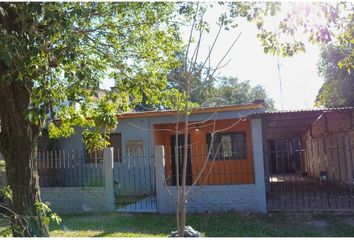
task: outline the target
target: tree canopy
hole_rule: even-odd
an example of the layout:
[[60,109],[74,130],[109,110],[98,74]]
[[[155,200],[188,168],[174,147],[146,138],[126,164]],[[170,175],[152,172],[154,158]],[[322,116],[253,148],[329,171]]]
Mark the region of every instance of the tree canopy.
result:
[[[204,79],[200,70],[201,63],[195,65],[189,72],[190,89],[188,99],[193,106],[214,106],[238,104],[248,103],[257,100],[263,100],[265,104],[265,108],[268,110],[274,110],[274,100],[269,96],[261,85],[252,86],[250,80],[240,81],[237,77],[213,76],[210,78]],[[179,81],[180,77],[184,74],[183,64],[180,64],[179,66],[171,70],[168,76],[168,84],[167,89],[174,90],[176,94],[181,94],[184,89],[183,83]],[[148,98],[145,95],[142,102],[136,107],[136,110],[144,111],[145,110],[150,110],[167,109],[177,107],[165,101],[161,101],[156,104],[149,104],[144,100]],[[177,57],[182,63],[183,59],[183,54],[177,54]]]
[[353,50],[349,48],[345,48],[331,44],[321,49],[321,53],[320,60],[318,67],[319,73],[323,78],[324,82],[317,96],[316,100],[316,104],[322,106],[329,107],[333,107],[354,106],[354,73],[346,71],[346,70],[339,67],[339,62]]
[[[211,96],[206,96],[205,101],[210,103],[210,105],[217,106],[221,105],[236,104],[248,103],[257,100],[263,100],[265,104],[265,108],[268,110],[274,110],[274,100],[268,96],[265,90],[261,85],[257,85],[254,87],[252,87],[249,80],[245,81],[241,81],[237,78],[233,77],[222,77],[220,80],[220,84],[216,87],[214,87],[214,95],[212,92]],[[211,100],[206,100],[209,98]]]
[[256,100],[263,100],[265,104],[265,108],[268,110],[274,110],[274,100],[267,94],[265,90],[261,85],[257,85],[254,87],[251,85],[249,80],[241,81],[235,77],[216,77],[211,81],[203,82],[198,78],[193,78],[191,82],[190,102],[196,103],[200,106],[218,106],[225,105],[240,104],[252,102]]
[[[24,227],[19,218],[13,221],[13,236],[47,236],[48,233],[35,206],[35,202],[39,201],[39,196],[35,155],[37,138],[48,117],[61,120],[50,124],[49,128],[51,137],[68,136],[74,132],[73,126],[78,125],[86,129],[84,134],[89,144],[94,141],[93,147],[102,147],[107,143],[101,133],[107,132],[117,125],[116,113],[118,109],[123,111],[141,100],[143,92],[151,102],[157,101],[161,89],[167,85],[167,72],[177,64],[174,53],[179,50],[181,43],[177,25],[173,20],[176,13],[175,3],[106,3],[102,2],[68,3],[5,3],[0,3],[0,90],[0,120],[1,124],[0,141],[0,151],[4,156],[6,162],[7,180],[13,192],[13,211],[21,215],[38,216],[38,220],[32,217]],[[109,77],[117,82],[115,90],[99,101],[93,101],[101,82]]]
[[[285,57],[292,56],[297,53],[306,51],[304,42],[306,41],[323,46],[329,43],[337,43],[338,46],[345,48],[353,44],[354,24],[354,6],[352,2],[258,2],[254,2],[247,4],[240,2],[228,2],[229,11],[227,15],[230,23],[234,24],[236,17],[245,17],[251,22],[255,23],[259,30],[258,37],[261,43],[264,48],[264,52],[270,54],[277,54]],[[340,59],[339,66],[349,72],[353,70],[354,66],[354,50],[353,49]],[[277,24],[276,30],[268,22]],[[273,21],[274,16],[281,20]]]
[[[60,129],[51,124],[50,130],[52,136],[67,136],[73,132],[72,125],[80,125],[84,127],[92,127],[93,123],[100,125],[103,120],[101,113],[112,113],[116,107],[124,110],[141,100],[143,93],[148,96],[148,100],[152,102],[157,101],[160,89],[165,87],[167,83],[166,78],[167,70],[176,65],[174,53],[180,43],[177,27],[170,19],[174,11],[174,4],[129,3],[96,3],[41,3],[19,4],[5,4],[1,5],[2,22],[0,43],[4,47],[0,49],[1,69],[1,84],[9,84],[14,83],[22,85],[29,89],[31,99],[26,115],[34,126],[39,126],[44,123],[49,112],[53,118],[60,118],[62,122]],[[106,78],[113,78],[116,82],[116,95],[108,96],[95,107],[91,98],[99,88],[99,84]],[[112,117],[108,126],[113,126],[115,123]],[[116,105],[109,104],[106,100],[110,100]],[[20,19],[12,22],[12,17]],[[84,121],[89,118],[97,121]]]

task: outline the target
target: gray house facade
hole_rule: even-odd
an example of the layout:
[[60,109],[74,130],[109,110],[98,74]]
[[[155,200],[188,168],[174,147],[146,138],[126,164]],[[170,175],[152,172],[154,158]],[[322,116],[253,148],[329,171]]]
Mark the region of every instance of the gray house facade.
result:
[[[246,116],[264,111],[264,106],[260,101],[247,104],[201,108],[193,109],[189,117],[187,180],[189,202],[188,207],[190,212],[217,212],[246,210],[260,212],[266,212],[266,206],[262,146],[262,128],[260,120],[250,120]],[[119,120],[118,127],[111,134],[111,146],[113,150],[113,187],[117,211],[150,212],[171,213],[175,211],[176,179],[176,166],[182,162],[183,154],[184,125],[183,118],[176,121],[176,112],[172,111],[129,112],[118,116]],[[56,187],[56,183],[67,182],[60,188],[78,188],[82,189],[89,188],[91,194],[96,196],[101,194],[92,194],[92,187],[99,188],[106,184],[98,184],[90,182],[92,178],[105,178],[103,153],[88,154],[83,143],[81,130],[76,128],[76,134],[69,138],[57,140],[51,144],[52,151],[57,152],[55,156],[68,156],[74,163],[69,165],[73,172],[67,175],[68,169],[49,174],[57,180],[51,186],[47,186],[43,191]],[[76,176],[80,181],[74,179],[73,183],[67,181],[68,176]],[[49,168],[45,164],[42,176],[47,174]],[[215,143],[209,140],[215,137]],[[176,148],[180,156],[176,157]],[[54,205],[63,205],[57,201]],[[176,138],[180,141],[177,147]],[[47,197],[51,194],[43,194]],[[178,132],[176,137],[176,128]]]
[[[257,212],[293,210],[353,210],[354,202],[354,129],[354,108],[311,109],[303,110],[265,112],[262,103],[250,103],[250,104],[194,109],[189,117],[188,132],[187,166],[188,212],[201,212],[252,211]],[[113,210],[125,212],[147,212],[174,213],[178,179],[182,181],[177,169],[181,169],[184,152],[184,127],[183,117],[176,121],[176,113],[172,111],[130,112],[119,116],[119,125],[111,134],[111,154],[104,156],[103,152],[87,153],[83,143],[80,128],[72,138],[58,140],[50,143],[52,150],[39,154],[39,164],[41,187],[43,199],[53,203],[54,209],[67,212]]]

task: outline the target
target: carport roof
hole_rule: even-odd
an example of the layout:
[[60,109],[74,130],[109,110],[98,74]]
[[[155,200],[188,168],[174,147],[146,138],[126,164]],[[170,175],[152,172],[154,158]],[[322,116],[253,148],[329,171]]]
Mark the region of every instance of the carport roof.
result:
[[304,113],[304,114],[308,113],[311,114],[315,113],[332,112],[339,112],[354,111],[354,107],[342,107],[338,108],[321,108],[305,109],[289,110],[271,111],[257,112],[250,115],[248,116],[251,118],[261,118],[263,119],[269,117],[267,116],[280,115],[298,115]]
[[278,111],[260,112],[249,115],[249,117],[254,119],[258,118],[262,119],[263,123],[263,127],[264,135],[268,138],[276,138],[294,136],[299,136],[307,130],[311,126],[314,121],[320,117],[323,113],[328,112],[347,112],[354,111],[354,107],[343,107],[341,108],[324,108],[312,109],[294,110]]

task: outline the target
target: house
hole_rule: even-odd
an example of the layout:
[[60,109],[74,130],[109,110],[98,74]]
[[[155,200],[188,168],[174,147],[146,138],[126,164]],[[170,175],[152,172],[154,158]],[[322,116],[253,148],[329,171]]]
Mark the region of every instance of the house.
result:
[[[162,110],[160,111],[150,111],[125,113],[118,116],[118,126],[111,134],[112,144],[115,147],[118,161],[119,155],[127,155],[144,151],[151,155],[155,145],[164,143],[166,149],[170,149],[171,145],[170,139],[167,140],[166,137],[174,135],[176,120],[176,111]],[[205,127],[216,120],[217,126],[216,130],[227,127],[232,127],[231,132],[238,129],[240,131],[248,125],[247,120],[236,124],[235,122],[246,117],[252,113],[265,111],[262,102],[257,101],[253,103],[215,107],[205,107],[193,109],[189,118],[191,139],[193,142],[195,137],[196,132],[200,130],[199,134],[212,131],[213,129]],[[85,149],[82,139],[80,129],[77,129],[75,135],[67,139],[63,138],[55,141],[55,144],[52,143],[51,149],[65,149],[69,150],[78,149]],[[180,118],[180,129],[184,120]],[[243,125],[241,127],[235,125]],[[204,138],[203,143],[206,143]]]
[[[189,117],[187,185],[196,185],[204,190],[200,194],[213,196],[210,201],[218,195],[224,195],[225,204],[215,200],[206,204],[215,205],[214,210],[235,210],[244,208],[265,211],[265,206],[256,195],[264,193],[264,183],[256,179],[258,175],[262,180],[262,176],[255,172],[263,172],[262,161],[254,162],[254,149],[259,143],[254,144],[255,135],[261,136],[261,132],[252,125],[252,120],[247,118],[250,114],[264,111],[263,101],[257,101],[250,103],[216,107],[205,107],[193,109]],[[174,200],[169,202],[165,199],[171,199],[170,192],[174,191],[176,183],[176,166],[175,161],[176,147],[176,126],[178,126],[178,148],[180,163],[183,156],[182,150],[183,140],[184,119],[182,118],[176,121],[176,111],[165,110],[167,111],[151,111],[126,113],[119,116],[118,128],[110,134],[111,145],[114,150],[114,186],[117,199],[124,197],[125,200],[146,198],[152,195],[163,204],[156,204],[160,212],[174,212]],[[67,169],[57,169],[49,174],[47,166],[49,163],[42,168],[42,179],[53,179],[48,186],[48,180],[43,186],[51,187],[60,184],[64,186],[82,187],[93,186],[85,180],[91,179],[92,174],[102,176],[102,157],[97,159],[87,154],[82,139],[81,130],[77,129],[76,134],[69,138],[56,140],[51,146],[55,156],[71,154],[65,159],[79,158],[83,161],[73,163],[78,167],[69,174]],[[163,172],[157,172],[157,165],[163,161],[153,158],[156,154],[154,149],[155,145],[164,146],[164,161]],[[204,208],[196,205],[190,204],[193,211],[205,211]],[[158,186],[161,179],[167,190],[162,194]],[[244,195],[240,204],[236,204],[239,193]],[[237,188],[230,199],[227,195],[233,188]],[[213,188],[208,189],[208,185],[216,187],[220,193],[215,193]],[[78,175],[69,184],[68,179],[74,174]]]
[[[340,108],[266,112],[261,101],[244,104],[215,107],[196,108],[190,112],[188,129],[187,170],[188,212],[237,211],[244,210],[261,212],[279,210],[352,209],[354,205],[353,117],[354,107]],[[118,127],[111,134],[110,142],[113,149],[113,174],[112,179],[116,204],[117,211],[171,213],[175,211],[175,202],[177,191],[177,168],[176,159],[180,170],[184,152],[184,121],[183,117],[176,121],[176,112],[168,110],[125,113],[120,115]],[[87,154],[83,144],[80,129],[77,129],[76,134],[69,139],[60,139],[51,143],[52,150],[65,151],[53,154],[64,156],[64,164],[41,179],[54,179],[53,186],[65,183],[62,187],[73,188],[77,196],[81,195],[86,196],[78,200],[71,198],[71,204],[76,201],[78,206],[84,202],[92,207],[103,194],[97,191],[105,185],[102,180],[106,175],[103,170],[103,157],[98,155],[94,156]],[[63,195],[61,190],[56,194],[43,194],[48,197]],[[49,162],[42,169],[48,169]],[[73,162],[69,164],[65,163],[68,159]],[[66,203],[61,200],[58,205]],[[52,156],[48,159],[59,159]],[[74,149],[78,154],[73,154]]]
[[[208,154],[211,135],[217,132],[219,137],[214,139],[215,150],[221,142],[223,142],[216,157],[214,152],[210,153],[209,160],[215,156],[217,161],[211,161],[214,165],[210,173],[208,179],[201,178],[200,181],[204,181],[209,184],[217,184],[250,183],[254,181],[253,166],[251,132],[251,127],[250,120],[245,117],[256,112],[265,111],[262,102],[254,102],[254,103],[235,105],[216,107],[207,107],[194,109],[189,117],[189,141],[188,145],[191,145],[189,151],[187,171],[187,184],[192,184]],[[119,123],[117,129],[110,134],[111,145],[114,149],[115,161],[117,163],[128,156],[137,155],[153,155],[153,150],[155,145],[164,145],[166,156],[166,176],[168,176],[168,184],[173,185],[177,184],[175,176],[176,166],[174,162],[175,148],[176,122],[176,111],[166,111],[151,111],[127,113],[119,116]],[[81,133],[79,132],[69,139],[61,139],[55,143],[54,148],[65,150],[82,149],[85,153],[85,147],[83,144]],[[184,127],[183,118],[178,123],[178,128],[181,133],[179,136],[180,155],[183,155],[181,147],[184,143],[183,132]],[[237,174],[235,172],[242,168],[245,173]],[[223,168],[226,168],[231,171],[226,174]],[[93,159],[87,156],[86,161],[89,162]]]

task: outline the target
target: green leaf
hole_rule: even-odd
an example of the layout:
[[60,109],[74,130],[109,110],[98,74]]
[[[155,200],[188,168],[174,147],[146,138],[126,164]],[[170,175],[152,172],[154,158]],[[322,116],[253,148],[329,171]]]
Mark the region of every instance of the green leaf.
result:
[[11,189],[9,185],[4,186],[0,187],[0,193],[6,197],[11,203],[13,200],[13,194]]

